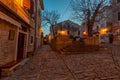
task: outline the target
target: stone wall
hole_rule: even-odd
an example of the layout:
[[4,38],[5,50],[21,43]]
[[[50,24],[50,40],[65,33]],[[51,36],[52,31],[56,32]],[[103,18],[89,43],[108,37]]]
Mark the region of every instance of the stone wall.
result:
[[65,36],[58,36],[54,39],[52,39],[51,44],[51,45],[54,50],[58,50],[58,51],[67,46],[73,43],[72,42],[72,41],[69,37]]
[[[17,30],[16,26],[13,25],[7,22],[0,19],[0,66],[12,61],[15,60],[16,46],[17,36],[16,33],[17,35]],[[13,40],[9,40],[9,31],[12,30],[15,32],[14,39]]]
[[18,4],[20,3],[15,0],[0,0],[0,1],[10,9],[13,11],[22,18],[25,22],[29,23],[29,19],[28,15],[23,8],[20,4]]
[[120,12],[120,3],[117,3],[117,0],[112,0],[112,12],[113,10],[112,17],[112,21],[113,25],[112,29],[114,36],[113,44],[115,44],[120,45],[120,37],[119,39],[120,35],[119,36],[120,32],[120,21],[118,19],[118,12]]
[[113,13],[112,14],[112,18],[113,28],[115,25],[116,27],[118,23],[119,25],[118,16],[118,12],[120,12],[120,3],[117,3],[117,0],[112,0],[112,9]]
[[95,36],[96,37],[87,37],[84,41],[86,45],[99,45],[99,37]]
[[[34,36],[35,32],[34,29],[30,28],[29,32],[28,33],[28,41],[27,50],[28,54],[29,52],[33,52],[34,51]],[[32,42],[30,41],[32,40]],[[33,39],[32,39],[32,38],[33,38]]]

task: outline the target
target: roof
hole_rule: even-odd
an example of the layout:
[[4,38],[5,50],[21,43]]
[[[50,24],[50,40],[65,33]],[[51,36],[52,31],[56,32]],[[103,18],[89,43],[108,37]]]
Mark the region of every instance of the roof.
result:
[[55,26],[58,25],[65,23],[69,23],[80,27],[80,25],[76,23],[74,23],[74,22],[70,20],[66,20],[66,21],[61,22],[55,25]]

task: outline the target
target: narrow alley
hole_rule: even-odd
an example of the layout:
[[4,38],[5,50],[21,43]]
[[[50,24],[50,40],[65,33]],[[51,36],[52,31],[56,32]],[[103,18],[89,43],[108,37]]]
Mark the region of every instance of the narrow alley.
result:
[[111,54],[107,51],[100,51],[96,53],[96,52],[87,53],[83,54],[77,54],[67,55],[63,55],[58,52],[53,52],[49,45],[45,45],[34,55],[36,56],[31,57],[27,63],[19,69],[13,73],[14,74],[5,78],[0,79],[3,80],[120,80],[120,73],[116,66],[113,61]]
[[120,80],[120,0],[51,0],[0,0],[0,80]]

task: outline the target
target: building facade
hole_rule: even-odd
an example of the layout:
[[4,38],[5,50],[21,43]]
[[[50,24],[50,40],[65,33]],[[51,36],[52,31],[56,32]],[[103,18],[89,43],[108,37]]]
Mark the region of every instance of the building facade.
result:
[[109,43],[109,33],[113,33],[111,32],[112,28],[112,8],[111,10],[112,6],[106,6],[102,9],[103,13],[99,14],[96,19],[96,21],[94,25],[93,31],[96,33],[99,32],[99,39],[100,43],[105,42],[105,43]]
[[[34,42],[36,39],[36,35],[40,36],[38,35],[41,35],[38,33],[41,22],[40,19],[41,18],[40,11],[44,8],[42,0],[0,0],[0,67],[5,65],[11,62],[19,62],[26,58],[30,52],[32,52],[39,47],[35,47],[35,42]],[[36,44],[38,43],[37,41]],[[40,41],[39,42],[40,44]]]
[[119,43],[120,45],[120,0],[111,0],[112,4],[112,13],[113,11],[112,15],[112,19],[113,25],[112,29],[114,34],[114,43],[117,44]]
[[[54,29],[55,36],[59,35],[59,33],[60,31],[67,31],[65,32],[66,35],[68,35],[68,36],[73,36],[74,37],[80,36],[80,25],[77,24],[69,20],[66,20],[66,21],[61,22],[53,26]],[[50,33],[53,36],[53,32],[52,29],[50,29],[51,30]],[[66,33],[67,32],[67,33]]]
[[[97,36],[95,35],[99,36],[99,40],[101,44],[101,39],[103,41],[104,39],[104,42],[108,43],[109,41],[108,42],[108,37],[107,33],[111,30],[112,26],[112,9],[111,8],[113,7],[109,6],[105,6],[101,11],[103,12],[99,14],[98,15],[95,20],[92,31],[93,35],[93,36]],[[87,34],[87,22],[83,22],[82,24],[81,33],[82,35],[80,36],[86,37],[84,36],[86,32],[86,36]],[[105,30],[106,29],[108,30]]]

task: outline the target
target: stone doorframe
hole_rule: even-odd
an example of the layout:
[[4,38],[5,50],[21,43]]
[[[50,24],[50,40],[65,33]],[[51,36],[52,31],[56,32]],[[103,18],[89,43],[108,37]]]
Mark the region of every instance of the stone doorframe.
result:
[[21,33],[25,35],[24,41],[24,45],[23,58],[26,58],[27,56],[27,51],[28,39],[28,33],[23,31],[18,28],[17,31],[17,35],[16,33],[17,37],[16,41],[17,39],[16,44],[16,49],[15,54],[16,52],[15,57],[14,59],[17,60],[17,55],[18,47],[17,49],[18,43],[19,32],[20,33]]

